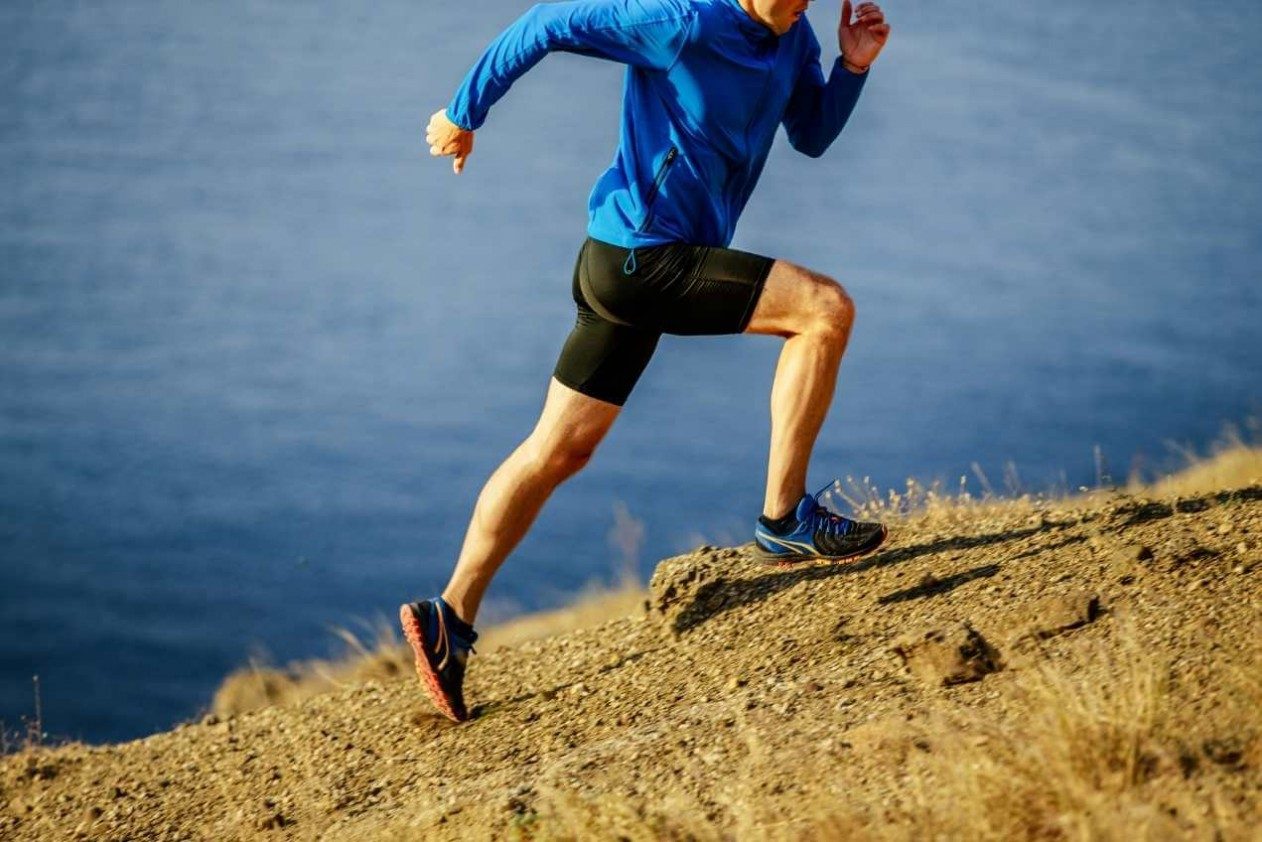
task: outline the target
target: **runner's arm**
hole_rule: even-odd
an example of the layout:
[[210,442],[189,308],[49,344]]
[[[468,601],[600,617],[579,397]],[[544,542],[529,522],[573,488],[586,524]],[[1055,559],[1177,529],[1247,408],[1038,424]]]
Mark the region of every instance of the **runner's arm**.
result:
[[562,51],[597,57],[648,69],[666,70],[674,63],[688,34],[687,22],[696,14],[674,0],[572,0],[534,5],[491,43],[467,74],[446,109],[447,118],[464,130],[477,130],[486,120],[490,107],[506,93],[512,84],[551,51]]
[[820,46],[812,35],[810,48],[782,118],[790,143],[794,149],[811,157],[819,157],[831,144],[845,126],[859,98],[868,74],[855,74],[844,68],[840,56],[834,61],[829,78],[825,83],[820,63]]

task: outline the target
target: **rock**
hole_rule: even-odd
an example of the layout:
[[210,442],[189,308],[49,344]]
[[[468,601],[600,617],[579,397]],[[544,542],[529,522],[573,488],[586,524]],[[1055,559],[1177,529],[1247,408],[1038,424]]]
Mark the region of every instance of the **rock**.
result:
[[649,583],[648,609],[650,616],[663,622],[676,634],[698,626],[728,607],[728,601],[733,595],[729,586],[737,563],[708,554],[688,554],[668,559],[659,564]]
[[1133,576],[1140,572],[1155,557],[1152,549],[1146,545],[1136,544],[1129,544],[1113,551],[1109,557],[1110,566],[1115,574],[1122,577]]
[[1203,742],[1202,749],[1205,755],[1216,764],[1236,769],[1242,768],[1245,755],[1244,741],[1238,737],[1210,739]]
[[999,653],[978,631],[965,623],[944,628],[932,628],[903,637],[892,648],[912,674],[928,684],[938,686],[948,686],[978,680],[1003,668]]
[[255,827],[259,830],[266,830],[281,829],[293,823],[292,820],[287,817],[280,811],[270,812],[257,820]]
[[1134,503],[1123,507],[1115,512],[1113,519],[1117,523],[1117,528],[1124,529],[1150,521],[1171,517],[1174,513],[1174,508],[1167,503],[1147,500],[1138,500]]
[[1056,595],[1039,602],[1032,610],[1033,619],[1022,636],[1040,639],[1049,638],[1094,622],[1100,615],[1102,611],[1100,598],[1097,594],[1085,591],[1075,591]]
[[1170,537],[1162,546],[1162,560],[1168,562],[1171,569],[1217,557],[1218,552],[1201,544],[1190,534],[1182,533]]

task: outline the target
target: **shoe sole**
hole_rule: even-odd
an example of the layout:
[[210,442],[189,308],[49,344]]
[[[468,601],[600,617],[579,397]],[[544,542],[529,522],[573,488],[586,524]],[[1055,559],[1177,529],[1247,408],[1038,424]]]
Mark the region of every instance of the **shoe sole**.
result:
[[875,551],[883,545],[888,537],[888,527],[882,525],[882,529],[879,539],[870,545],[848,554],[839,556],[817,555],[794,555],[788,556],[769,553],[764,550],[755,541],[755,553],[766,565],[783,568],[795,567],[807,562],[826,562],[833,563],[851,560]]
[[410,605],[405,604],[400,607],[400,621],[403,632],[414,653],[415,669],[431,701],[439,711],[456,723],[466,721],[467,716],[463,718],[458,715],[448,694],[443,690],[437,673],[433,670],[425,653],[423,631],[419,620]]

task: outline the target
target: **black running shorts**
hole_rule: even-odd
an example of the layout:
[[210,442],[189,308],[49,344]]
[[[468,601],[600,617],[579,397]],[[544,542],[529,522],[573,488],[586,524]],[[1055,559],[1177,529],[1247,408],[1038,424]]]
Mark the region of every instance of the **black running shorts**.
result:
[[580,250],[574,272],[572,290],[578,312],[575,326],[567,339],[554,370],[554,377],[566,386],[603,401],[622,406],[650,360],[662,333],[681,335],[713,335],[741,333],[747,327],[774,260],[764,256],[726,248],[671,243],[629,250],[588,237]]

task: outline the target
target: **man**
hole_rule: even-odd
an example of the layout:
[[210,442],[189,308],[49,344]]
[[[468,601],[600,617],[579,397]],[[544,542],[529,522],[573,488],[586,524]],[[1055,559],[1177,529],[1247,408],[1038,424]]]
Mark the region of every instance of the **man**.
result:
[[562,348],[536,428],[490,477],[477,501],[453,576],[441,597],[403,605],[399,613],[420,677],[435,705],[455,722],[469,718],[462,691],[466,659],[477,636],[472,627],[483,593],[497,569],[524,535],[553,489],[584,466],[611,426],[663,334],[771,334],[785,338],[771,393],[772,430],[765,502],[754,530],[761,555],[780,565],[815,558],[844,559],[875,550],[887,537],[884,525],[852,521],[825,509],[805,488],[808,459],[832,398],[836,377],[854,317],[854,304],[836,280],[791,263],[729,248],[737,220],[758,179],[777,128],[783,123],[792,147],[815,158],[823,153],[845,125],[891,29],[876,3],[842,1],[837,57],[826,82],[820,65],[821,47],[804,13],[809,0],[572,0],[536,5],[495,39],[471,69],[448,106],[431,117],[426,133],[432,155],[453,157],[453,172],[461,174],[473,149],[474,133],[513,82],[551,51],[569,52],[627,63],[620,142],[615,162],[599,179],[589,199],[590,222],[574,271],[572,292],[578,311],[576,325]]

